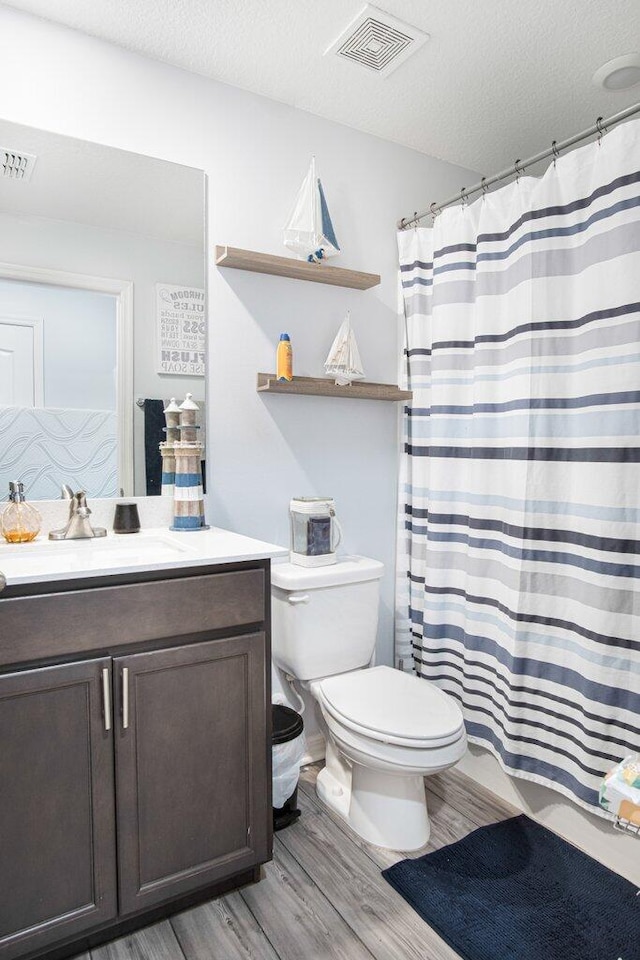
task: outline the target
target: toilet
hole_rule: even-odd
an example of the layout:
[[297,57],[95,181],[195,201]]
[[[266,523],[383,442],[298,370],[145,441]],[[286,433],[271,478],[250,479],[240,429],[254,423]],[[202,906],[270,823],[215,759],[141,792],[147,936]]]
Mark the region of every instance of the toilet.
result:
[[283,562],[272,565],[272,647],[274,664],[311,693],[320,707],[327,760],[317,779],[317,796],[366,841],[385,848],[404,851],[418,850],[427,843],[430,832],[423,777],[443,771],[459,761],[467,748],[463,716],[457,701],[428,681],[386,666],[372,666],[377,628],[380,580],[384,567],[379,561],[353,555],[327,567],[309,568]]

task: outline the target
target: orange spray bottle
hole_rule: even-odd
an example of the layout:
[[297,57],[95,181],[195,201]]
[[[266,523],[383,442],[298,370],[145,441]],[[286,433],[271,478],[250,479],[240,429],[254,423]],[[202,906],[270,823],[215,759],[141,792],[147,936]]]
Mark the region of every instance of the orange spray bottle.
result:
[[282,333],[277,347],[276,364],[276,376],[278,381],[291,381],[293,378],[292,365],[292,348],[290,338],[288,333]]

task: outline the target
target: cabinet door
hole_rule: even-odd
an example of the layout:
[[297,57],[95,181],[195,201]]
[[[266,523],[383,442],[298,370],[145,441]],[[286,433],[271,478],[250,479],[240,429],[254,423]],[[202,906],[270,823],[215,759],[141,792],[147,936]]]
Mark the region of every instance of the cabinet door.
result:
[[0,676],[0,959],[8,960],[78,933],[116,916],[116,886],[113,765],[113,741],[110,727],[110,659],[96,659],[85,662],[32,670]]
[[114,662],[117,694],[116,755],[119,892],[121,913],[136,911],[255,866],[268,858],[270,806],[269,749],[266,739],[266,642],[264,632],[117,658]]

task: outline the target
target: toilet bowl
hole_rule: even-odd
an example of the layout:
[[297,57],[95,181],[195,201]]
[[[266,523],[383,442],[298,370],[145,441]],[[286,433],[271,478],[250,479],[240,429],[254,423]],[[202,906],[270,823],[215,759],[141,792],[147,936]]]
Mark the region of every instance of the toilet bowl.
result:
[[360,837],[378,846],[406,852],[422,848],[429,839],[429,823],[423,777],[452,767],[466,751],[466,737],[462,713],[456,701],[429,681],[385,666],[368,667],[374,651],[377,622],[379,582],[384,567],[378,561],[350,556],[330,567],[309,569],[285,563],[272,566],[273,655],[275,664],[309,690],[319,705],[326,744],[326,763],[317,780],[317,793],[321,800],[349,823]]
[[466,737],[462,714],[456,702],[432,683],[383,665],[314,682],[309,687],[320,707],[328,735],[327,763],[318,778],[317,791],[322,800],[345,819],[364,840],[389,849],[408,851],[419,849],[428,842],[430,831],[423,777],[447,769],[460,760],[466,749]]

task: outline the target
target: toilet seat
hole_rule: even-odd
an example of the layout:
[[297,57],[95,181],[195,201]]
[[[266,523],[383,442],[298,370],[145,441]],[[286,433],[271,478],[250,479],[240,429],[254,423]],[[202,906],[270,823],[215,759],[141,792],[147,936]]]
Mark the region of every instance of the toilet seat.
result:
[[385,666],[328,677],[314,685],[326,711],[337,722],[357,734],[375,741],[421,750],[435,749],[458,741],[464,734],[464,723],[462,713],[456,701],[430,682]]
[[389,774],[412,775],[425,776],[448,768],[459,760],[466,750],[466,733],[463,729],[458,737],[446,744],[435,744],[403,746],[379,739],[354,731],[332,716],[326,709],[325,702],[321,702],[323,717],[331,738],[339,747],[340,751],[353,763],[363,765],[371,770],[384,771]]

